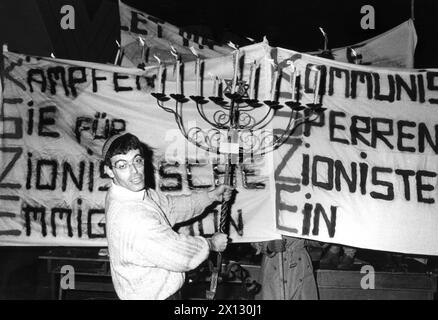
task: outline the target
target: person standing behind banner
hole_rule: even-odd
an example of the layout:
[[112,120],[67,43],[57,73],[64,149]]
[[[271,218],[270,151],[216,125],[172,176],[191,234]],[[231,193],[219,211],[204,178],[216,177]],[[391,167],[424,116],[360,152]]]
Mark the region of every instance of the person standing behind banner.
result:
[[[264,242],[251,243],[258,253],[263,253],[261,268],[261,298],[264,300],[317,300],[318,296],[316,283],[313,271],[312,261],[305,247],[306,240],[292,237],[283,236],[283,239]],[[279,261],[282,260],[282,265]]]
[[[136,136],[127,133],[111,137],[105,142],[102,152],[105,172],[113,181],[105,199],[106,228],[112,279],[118,297],[122,299],[169,299],[182,298],[177,294],[185,281],[185,272],[197,268],[208,256],[210,251],[224,251],[227,245],[228,237],[222,233],[216,233],[209,239],[198,236],[190,236],[179,234],[171,228],[174,224],[188,220],[201,214],[207,206],[222,199],[229,200],[232,194],[232,187],[222,185],[209,192],[201,192],[187,196],[170,197],[150,188],[145,188],[145,162],[152,162],[152,158],[144,158],[152,152],[146,152],[142,144]],[[148,164],[146,168],[154,167]]]
[[[320,269],[330,269],[349,270],[353,269],[356,252],[356,248],[352,247],[342,246],[342,255],[341,252],[341,246],[334,244],[327,244],[325,252],[321,258],[320,263]],[[351,62],[355,64],[362,64],[361,55],[355,54],[353,48],[347,47],[347,55],[351,57]],[[335,60],[331,50],[327,50],[317,55],[330,60]]]

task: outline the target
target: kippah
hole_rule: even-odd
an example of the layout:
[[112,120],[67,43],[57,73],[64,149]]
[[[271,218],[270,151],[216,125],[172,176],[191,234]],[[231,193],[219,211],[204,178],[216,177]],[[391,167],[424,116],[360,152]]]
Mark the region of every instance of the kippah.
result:
[[124,134],[117,134],[112,136],[106,140],[103,146],[102,151],[102,156],[104,160],[105,158],[107,153],[113,142],[117,139],[121,137],[127,133],[122,133]]

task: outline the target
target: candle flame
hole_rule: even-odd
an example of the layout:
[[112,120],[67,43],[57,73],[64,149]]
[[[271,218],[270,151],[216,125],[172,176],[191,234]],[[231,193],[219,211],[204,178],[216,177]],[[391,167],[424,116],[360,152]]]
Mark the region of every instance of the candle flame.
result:
[[267,59],[274,68],[278,67],[277,66],[274,61],[274,59]]
[[295,61],[288,60],[287,63],[290,67],[292,72],[295,72],[296,68],[294,62]]
[[192,46],[191,45],[190,49],[193,54],[197,57],[199,57],[199,55],[195,48]]
[[227,45],[233,49],[236,50],[238,50],[237,46],[232,42],[230,40]]
[[161,64],[161,61],[159,57],[155,55],[154,54],[154,58],[159,62],[157,63]]
[[357,57],[358,55],[358,53],[352,48],[351,47],[351,52],[354,57]]
[[171,49],[170,53],[177,59],[175,60],[179,60],[180,57],[177,51],[174,47],[175,46],[171,45]]
[[121,47],[119,42],[117,40],[115,41],[118,47],[120,48]]
[[139,36],[138,39],[140,43],[140,44],[142,47],[145,46],[145,42],[143,38]]

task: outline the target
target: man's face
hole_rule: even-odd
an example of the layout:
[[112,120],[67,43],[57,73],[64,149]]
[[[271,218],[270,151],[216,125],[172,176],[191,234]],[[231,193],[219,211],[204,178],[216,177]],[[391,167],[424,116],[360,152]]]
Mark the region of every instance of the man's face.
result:
[[140,153],[140,149],[131,150],[125,154],[119,154],[112,157],[110,161],[111,161],[112,168],[107,168],[106,172],[113,180],[114,184],[123,187],[132,191],[139,191],[145,188],[144,173],[144,160]]

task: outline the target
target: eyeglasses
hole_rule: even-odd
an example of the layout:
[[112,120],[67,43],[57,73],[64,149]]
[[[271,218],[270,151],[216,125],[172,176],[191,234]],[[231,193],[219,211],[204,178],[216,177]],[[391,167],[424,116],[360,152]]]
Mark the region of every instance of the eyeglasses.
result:
[[119,170],[126,170],[131,165],[135,166],[138,170],[138,168],[142,168],[144,167],[144,163],[145,161],[143,157],[139,156],[137,156],[131,163],[125,160],[120,160],[116,162],[113,166],[115,168]]

